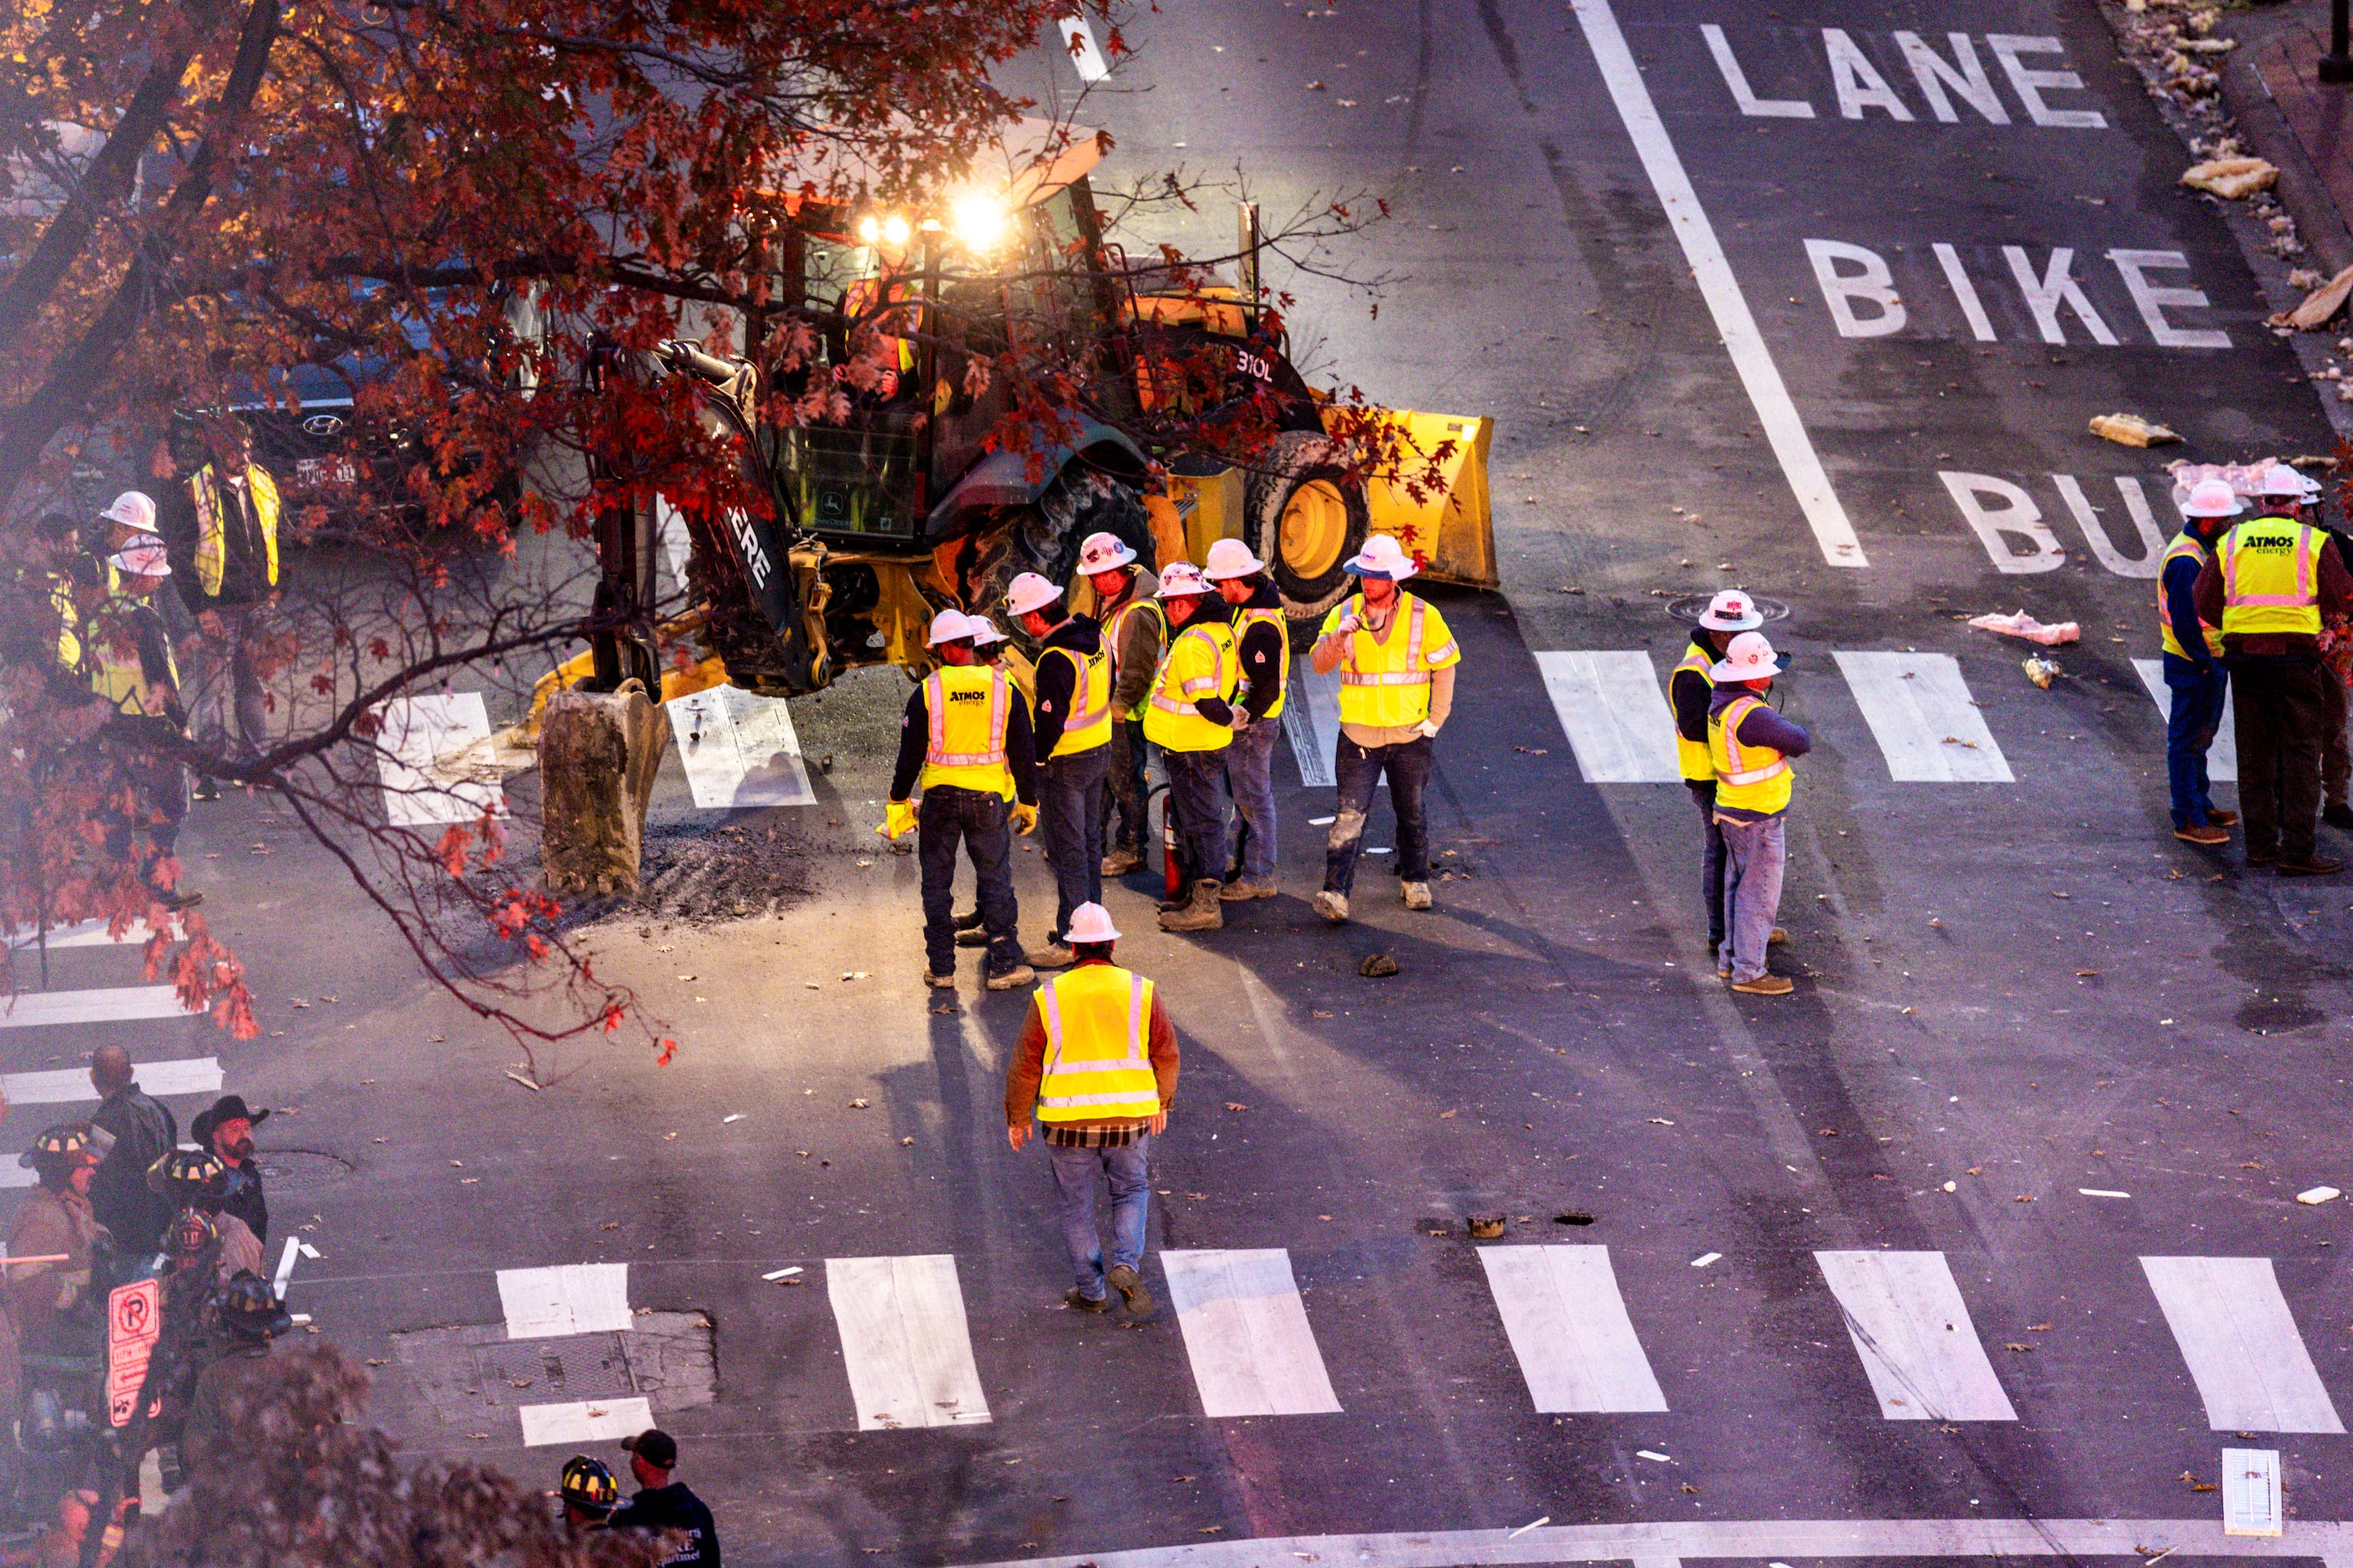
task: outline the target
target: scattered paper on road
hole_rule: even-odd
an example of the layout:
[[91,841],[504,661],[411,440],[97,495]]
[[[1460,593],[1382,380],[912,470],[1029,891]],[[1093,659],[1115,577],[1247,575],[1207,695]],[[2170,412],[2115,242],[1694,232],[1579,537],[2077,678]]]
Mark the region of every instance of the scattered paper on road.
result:
[[2041,622],[2022,609],[2011,616],[1988,614],[1972,617],[1968,624],[1973,627],[2026,639],[2046,647],[2073,643],[2080,639],[2080,628],[2076,622],[2071,621],[2048,625]]
[[2346,304],[2349,296],[2353,296],[2353,267],[2349,267],[2310,291],[2305,300],[2289,310],[2273,315],[2267,321],[2267,325],[2294,328],[2300,331],[2316,331],[2326,326]]
[[2118,444],[2142,448],[2181,440],[2180,437],[2168,427],[2132,415],[2119,413],[2094,416],[2089,422],[2089,433]]
[[2078,1188],[2079,1194],[2099,1198],[2120,1199],[2129,1198],[2130,1194],[2126,1192],[2113,1190],[2084,1188]]
[[2327,1203],[2341,1195],[2338,1188],[2327,1185],[2319,1185],[2296,1194],[2295,1200],[2301,1204],[2315,1205]]
[[2185,171],[2179,178],[2181,184],[2213,194],[2226,200],[2236,200],[2255,193],[2271,189],[2278,178],[2279,169],[2269,162],[2256,157],[2237,157],[2204,161]]
[[1690,1266],[1694,1268],[1705,1268],[1719,1260],[1723,1255],[1718,1252],[1708,1252],[1692,1260]]

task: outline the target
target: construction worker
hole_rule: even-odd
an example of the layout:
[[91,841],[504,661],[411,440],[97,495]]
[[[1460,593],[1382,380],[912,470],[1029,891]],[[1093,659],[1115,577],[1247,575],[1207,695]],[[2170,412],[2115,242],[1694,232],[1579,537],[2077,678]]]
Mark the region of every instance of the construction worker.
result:
[[2158,600],[2162,669],[2169,698],[2167,759],[2174,837],[2193,844],[2210,846],[2228,843],[2226,828],[2240,820],[2237,813],[2213,805],[2208,772],[2208,752],[2219,728],[2229,688],[2220,627],[2199,618],[2194,588],[2216,542],[2243,508],[2229,481],[2217,479],[2199,482],[2180,508],[2186,523],[2161,557]]
[[[177,480],[158,513],[184,605],[195,616],[201,638],[193,684],[195,741],[218,755],[251,759],[267,745],[267,705],[258,663],[263,614],[280,595],[280,495],[270,474],[251,460],[249,433],[234,417],[174,415],[166,440],[170,467]],[[200,798],[217,799],[217,785],[206,778]]]
[[1224,754],[1233,740],[1234,700],[1240,671],[1230,624],[1210,605],[1223,606],[1195,566],[1177,561],[1161,574],[1157,595],[1172,634],[1145,710],[1145,735],[1160,752],[1168,780],[1168,808],[1176,822],[1181,874],[1178,900],[1162,909],[1159,925],[1167,931],[1188,931],[1221,929],[1220,892],[1228,861],[1227,816],[1229,808]]
[[976,663],[985,666],[994,666],[999,663],[1005,647],[1009,644],[1010,638],[991,618],[984,615],[973,615],[968,617],[975,627],[973,642]]
[[1715,813],[1725,843],[1725,938],[1717,950],[1717,972],[1738,993],[1765,995],[1786,995],[1795,988],[1788,976],[1767,973],[1767,955],[1779,902],[1786,860],[1785,816],[1792,797],[1793,775],[1788,760],[1810,751],[1810,734],[1769,707],[1765,700],[1780,668],[1768,640],[1759,632],[1746,631],[1732,637],[1724,658],[1713,668],[1708,742],[1715,778]]
[[1009,583],[1005,607],[1039,648],[1035,666],[1034,743],[1039,756],[1039,816],[1048,860],[1058,885],[1058,911],[1046,947],[1027,955],[1033,969],[1060,969],[1074,962],[1064,933],[1078,906],[1101,902],[1111,740],[1112,668],[1094,619],[1071,613],[1062,605],[1063,590],[1038,574],[1024,572]]
[[201,894],[181,887],[176,871],[168,871],[188,806],[187,772],[176,755],[164,754],[187,738],[179,675],[164,619],[152,600],[167,578],[174,574],[164,539],[118,523],[119,545],[106,561],[106,595],[79,625],[78,653],[93,691],[111,710],[100,737],[124,782],[131,806],[104,809],[108,855],[134,864],[155,901],[174,911],[201,902]]
[[1236,860],[1219,897],[1226,902],[1273,897],[1276,892],[1277,824],[1271,757],[1286,698],[1290,657],[1289,626],[1276,585],[1242,540],[1221,538],[1211,544],[1202,574],[1230,608],[1240,669],[1233,741],[1227,752],[1227,780],[1241,826]]
[[1359,581],[1359,591],[1329,612],[1309,658],[1317,673],[1340,672],[1340,735],[1335,749],[1336,812],[1328,840],[1324,888],[1314,899],[1315,911],[1335,923],[1345,922],[1374,791],[1385,773],[1397,821],[1397,868],[1408,909],[1430,910],[1429,849],[1423,798],[1435,738],[1450,714],[1460,649],[1436,606],[1398,586],[1419,570],[1392,536],[1377,533],[1344,568]]
[[[1179,1072],[1179,1048],[1172,1021],[1152,982],[1113,963],[1118,932],[1103,905],[1090,902],[1074,910],[1067,933],[1075,955],[1074,967],[1039,986],[1008,1065],[1006,1102],[1008,1143],[1019,1152],[1030,1137],[1032,1114],[1041,1125],[1061,1204],[1061,1228],[1077,1279],[1063,1299],[1073,1310],[1100,1313],[1108,1306],[1106,1286],[1120,1292],[1132,1314],[1148,1317],[1155,1305],[1139,1275],[1147,1233],[1150,1140],[1165,1130]],[[1097,1175],[1106,1180],[1112,1202],[1112,1240],[1107,1265],[1095,1218]]]
[[2353,614],[2353,585],[2334,540],[2303,521],[2301,501],[2284,495],[2266,498],[2265,515],[2240,522],[2224,533],[2193,585],[2194,605],[2200,620],[2219,626],[2234,695],[2235,729],[2248,865],[2274,865],[2284,876],[2327,875],[2341,870],[2343,862],[2316,854],[2322,735],[2327,712],[2317,638],[2325,616]]
[[1082,542],[1077,567],[1092,595],[1092,614],[1112,664],[1113,686],[1109,780],[1116,826],[1106,826],[1110,843],[1101,866],[1103,876],[1123,876],[1142,863],[1146,833],[1147,758],[1143,716],[1166,642],[1166,622],[1157,599],[1157,574],[1139,564],[1135,552],[1110,532],[1096,532]]
[[229,1423],[231,1409],[252,1401],[237,1392],[268,1378],[272,1341],[289,1332],[293,1323],[268,1280],[254,1271],[240,1271],[226,1282],[215,1314],[227,1348],[196,1375],[180,1431],[183,1465],[192,1474],[234,1463],[245,1447],[246,1436]]
[[[917,826],[928,985],[949,989],[955,984],[954,873],[960,842],[976,869],[977,898],[989,943],[985,973],[988,990],[1008,990],[1036,978],[1017,941],[1018,909],[1011,874],[1009,827],[1026,835],[1037,826],[1036,772],[1028,703],[1001,669],[977,665],[972,643],[978,626],[960,610],[944,609],[930,623],[927,642],[942,663],[911,695],[904,712],[897,763],[881,833],[893,841]],[[920,782],[923,793],[920,811],[909,797]]]
[[610,1515],[618,1501],[618,1484],[610,1468],[594,1457],[575,1455],[566,1460],[561,1471],[559,1488],[565,1523],[576,1532],[605,1531]]
[[1714,816],[1715,774],[1707,735],[1707,722],[1714,685],[1712,672],[1735,634],[1761,627],[1765,621],[1747,595],[1736,589],[1717,593],[1697,622],[1685,654],[1671,673],[1669,695],[1675,729],[1678,763],[1683,781],[1696,802],[1704,828],[1702,885],[1711,955],[1722,946],[1725,936],[1724,905],[1725,847],[1722,832]]

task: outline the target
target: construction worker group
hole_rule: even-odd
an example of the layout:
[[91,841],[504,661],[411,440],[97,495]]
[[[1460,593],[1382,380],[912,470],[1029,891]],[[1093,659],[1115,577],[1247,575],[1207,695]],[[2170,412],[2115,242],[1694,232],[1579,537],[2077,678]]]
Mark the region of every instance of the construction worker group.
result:
[[[1144,864],[1149,755],[1160,759],[1178,877],[1158,916],[1162,930],[1188,933],[1222,929],[1228,905],[1276,897],[1279,826],[1271,773],[1276,726],[1285,710],[1293,655],[1282,601],[1267,568],[1239,538],[1214,542],[1201,566],[1173,561],[1155,576],[1116,535],[1100,531],[1082,541],[1071,585],[1024,572],[1009,582],[1001,608],[1036,648],[1030,692],[989,649],[1008,640],[988,616],[946,608],[933,618],[926,639],[938,665],[908,699],[882,833],[894,840],[913,830],[920,860],[927,984],[952,988],[958,945],[986,947],[985,984],[1009,990],[1076,963],[1071,927],[1082,907],[1103,907],[1104,882]],[[1439,608],[1400,586],[1418,568],[1392,537],[1378,534],[1345,564],[1357,589],[1331,608],[1307,657],[1319,673],[1338,675],[1340,731],[1333,764],[1339,795],[1314,909],[1334,923],[1346,921],[1374,790],[1385,777],[1397,821],[1396,867],[1407,908],[1432,908],[1423,794],[1434,740],[1449,716],[1460,650]],[[1054,917],[1042,946],[1023,946],[1011,871],[1011,837],[1039,832],[1058,889]],[[959,922],[953,907],[953,879],[960,847],[978,882],[977,910]]]

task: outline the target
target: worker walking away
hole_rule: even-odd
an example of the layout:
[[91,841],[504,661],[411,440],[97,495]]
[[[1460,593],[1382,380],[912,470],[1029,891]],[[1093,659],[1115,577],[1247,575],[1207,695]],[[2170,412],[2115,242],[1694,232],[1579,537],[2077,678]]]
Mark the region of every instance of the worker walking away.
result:
[[2195,582],[2194,603],[2200,619],[2219,626],[2234,696],[2235,730],[2248,865],[2275,865],[2283,876],[2327,875],[2342,869],[2342,861],[2317,855],[2321,733],[2327,717],[2317,637],[2325,616],[2353,614],[2353,586],[2335,542],[2303,520],[2303,505],[2289,497],[2266,497],[2265,515],[2240,522],[2224,534]]
[[1061,589],[1036,574],[1023,573],[1008,584],[1006,609],[1039,646],[1035,666],[1034,747],[1040,757],[1039,792],[1039,821],[1058,892],[1057,914],[1046,947],[1027,955],[1033,969],[1060,969],[1073,962],[1065,933],[1078,906],[1101,902],[1112,735],[1112,670],[1096,622],[1066,608]]
[[1210,605],[1221,605],[1197,568],[1178,561],[1162,574],[1158,594],[1172,636],[1156,677],[1145,720],[1145,737],[1160,751],[1168,779],[1168,810],[1176,821],[1180,873],[1178,901],[1162,908],[1159,923],[1164,931],[1187,931],[1222,929],[1220,897],[1228,860],[1226,752],[1233,739],[1233,699],[1240,675],[1230,624]]
[[1110,843],[1101,866],[1103,876],[1123,876],[1142,864],[1146,834],[1147,778],[1144,713],[1166,644],[1166,621],[1156,597],[1158,583],[1155,574],[1139,564],[1134,551],[1110,532],[1096,532],[1082,542],[1077,566],[1094,601],[1092,612],[1112,666],[1112,735],[1107,762],[1113,820],[1107,833]]
[[227,1281],[220,1295],[216,1316],[227,1349],[197,1373],[181,1427],[181,1462],[191,1476],[235,1462],[245,1450],[247,1438],[231,1422],[238,1407],[251,1407],[257,1387],[270,1376],[271,1342],[290,1331],[293,1322],[268,1281],[253,1271],[241,1271]]
[[[1749,595],[1736,589],[1716,593],[1698,620],[1686,653],[1670,674],[1670,693],[1679,766],[1685,784],[1694,798],[1703,825],[1702,890],[1706,914],[1709,953],[1718,952],[1725,940],[1724,892],[1725,853],[1722,830],[1715,816],[1715,781],[1708,737],[1708,721],[1714,689],[1713,670],[1737,633],[1759,628],[1765,622]],[[1786,942],[1786,932],[1777,926],[1768,936],[1772,945]]]
[[1240,667],[1233,739],[1227,753],[1227,779],[1240,821],[1241,842],[1235,850],[1236,863],[1221,892],[1224,902],[1275,897],[1278,835],[1271,757],[1286,699],[1290,658],[1289,628],[1277,588],[1244,542],[1239,539],[1220,539],[1210,545],[1203,574],[1230,608]]
[[2240,820],[2237,813],[2212,805],[2207,756],[2220,726],[2229,687],[2221,627],[2200,618],[2194,589],[2218,540],[2243,508],[2228,480],[2210,479],[2199,482],[2180,508],[2186,524],[2162,554],[2158,596],[2162,671],[2169,700],[2167,759],[2174,837],[2203,847],[2228,843],[2226,828]]
[[[1008,1142],[1018,1152],[1030,1138],[1032,1113],[1041,1127],[1060,1198],[1062,1232],[1077,1279],[1063,1298],[1073,1310],[1100,1313],[1108,1306],[1106,1288],[1118,1290],[1134,1315],[1149,1316],[1155,1304],[1139,1274],[1147,1234],[1150,1141],[1164,1131],[1179,1074],[1179,1043],[1154,983],[1113,964],[1118,932],[1103,907],[1090,902],[1074,912],[1069,932],[1075,966],[1039,987],[1008,1071],[1006,1102]],[[1112,1206],[1109,1256],[1097,1237],[1097,1177],[1107,1183]]]
[[[904,710],[898,757],[881,834],[893,840],[917,829],[928,985],[949,989],[955,983],[955,931],[953,895],[955,858],[960,843],[973,864],[988,947],[985,973],[988,990],[1008,990],[1035,979],[1017,939],[1018,910],[1010,867],[1010,829],[1029,834],[1037,826],[1036,775],[1029,706],[1002,670],[976,664],[973,620],[959,611],[945,608],[934,616],[926,640],[942,665],[916,687]],[[919,784],[923,793],[920,808],[909,799]]]
[[1429,848],[1423,794],[1432,759],[1432,742],[1450,715],[1460,649],[1437,607],[1398,586],[1419,570],[1391,535],[1375,535],[1344,570],[1359,580],[1359,591],[1329,612],[1309,658],[1318,674],[1339,670],[1341,734],[1335,748],[1336,812],[1328,839],[1324,888],[1314,900],[1316,911],[1335,923],[1345,921],[1374,789],[1386,773],[1397,823],[1397,867],[1407,908],[1424,911],[1433,907],[1429,883]]
[[1725,842],[1725,940],[1717,951],[1717,972],[1737,993],[1783,996],[1795,989],[1789,977],[1767,972],[1767,954],[1780,898],[1786,862],[1785,817],[1792,797],[1793,775],[1789,760],[1811,750],[1809,731],[1782,716],[1765,702],[1779,668],[1770,643],[1760,632],[1737,634],[1710,674],[1715,685],[1709,717],[1709,744],[1715,778],[1715,813]]
[[721,1546],[711,1510],[685,1484],[670,1479],[679,1459],[675,1438],[658,1428],[621,1439],[621,1447],[629,1454],[630,1472],[641,1489],[614,1510],[609,1520],[609,1529],[673,1534],[684,1544],[660,1560],[660,1568],[721,1568]]

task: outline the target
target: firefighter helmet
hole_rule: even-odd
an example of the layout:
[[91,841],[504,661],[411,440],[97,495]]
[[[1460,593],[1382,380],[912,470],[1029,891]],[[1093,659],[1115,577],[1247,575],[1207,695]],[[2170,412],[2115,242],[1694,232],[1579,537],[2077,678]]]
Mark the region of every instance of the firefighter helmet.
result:
[[94,1146],[93,1129],[86,1122],[57,1123],[41,1131],[29,1149],[18,1157],[21,1167],[39,1170],[49,1164],[70,1168],[80,1163],[97,1163],[100,1156]]
[[589,1456],[576,1455],[565,1461],[561,1473],[560,1494],[565,1503],[600,1519],[605,1516],[617,1504],[619,1489],[611,1469],[601,1461]]
[[283,1334],[291,1327],[291,1318],[285,1312],[269,1282],[249,1270],[241,1270],[225,1286],[219,1300],[218,1314],[222,1325],[236,1336],[255,1340]]
[[208,1149],[174,1149],[168,1151],[149,1166],[145,1181],[150,1190],[185,1205],[219,1194],[226,1184],[227,1166]]
[[166,1247],[174,1258],[185,1264],[197,1259],[218,1241],[218,1230],[211,1217],[199,1208],[184,1208],[172,1221],[165,1238]]

